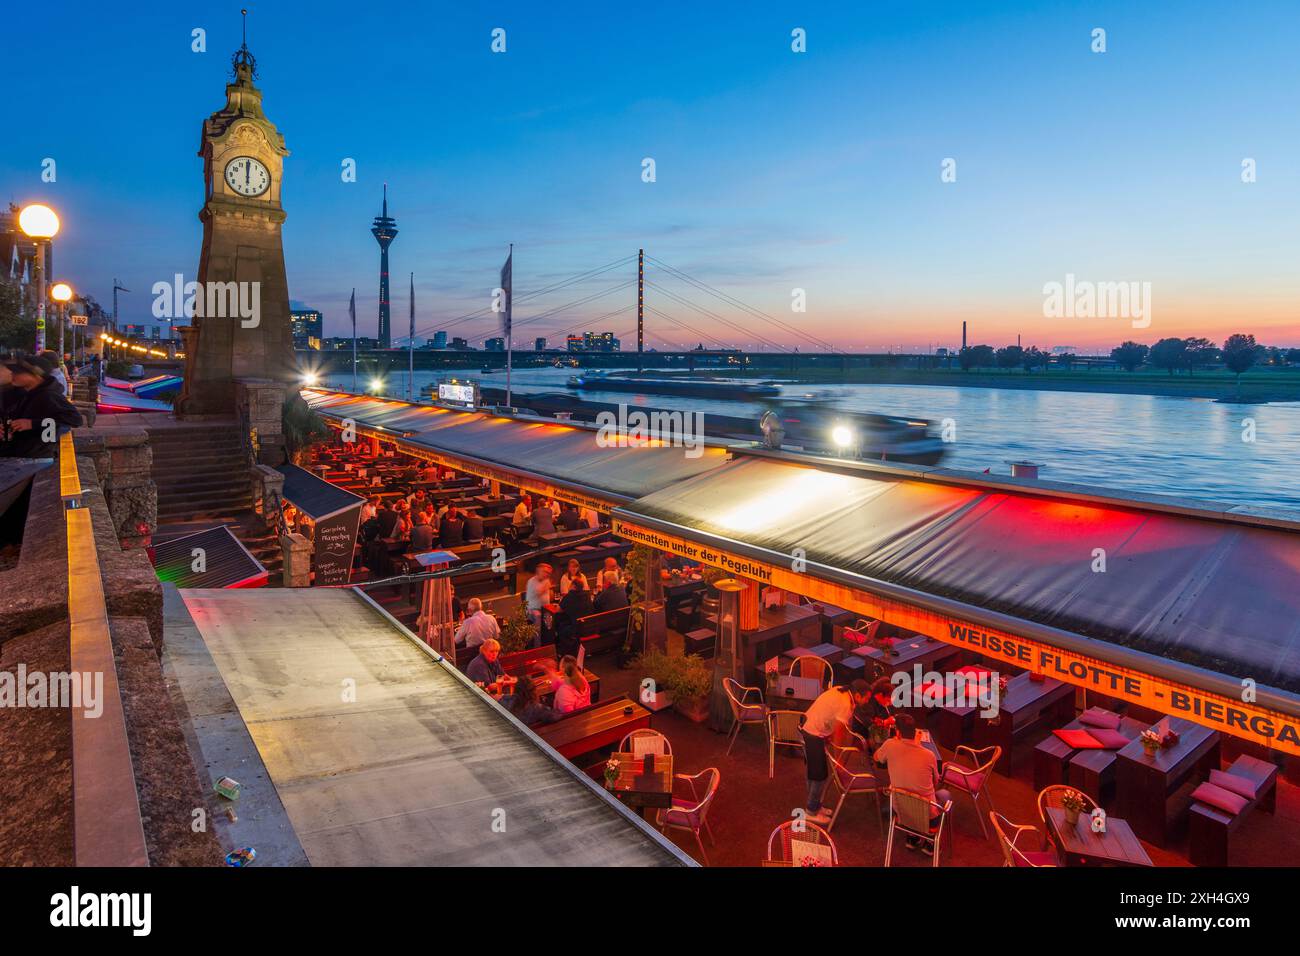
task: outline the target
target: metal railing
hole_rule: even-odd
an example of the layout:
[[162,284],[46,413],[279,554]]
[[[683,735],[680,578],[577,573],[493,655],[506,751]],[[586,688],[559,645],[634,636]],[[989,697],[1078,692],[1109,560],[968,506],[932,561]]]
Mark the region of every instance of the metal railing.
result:
[[70,672],[84,682],[102,676],[102,708],[98,716],[90,716],[83,707],[71,707],[72,752],[73,840],[74,863],[78,866],[145,866],[149,864],[110,630],[91,513],[83,507],[81,486],[71,432],[60,437],[60,489],[66,521],[68,576],[68,614],[70,625]]

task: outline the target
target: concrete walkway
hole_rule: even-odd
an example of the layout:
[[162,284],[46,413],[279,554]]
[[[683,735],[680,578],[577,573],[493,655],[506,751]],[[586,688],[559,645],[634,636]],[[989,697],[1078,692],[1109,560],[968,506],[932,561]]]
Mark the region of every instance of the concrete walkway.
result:
[[308,859],[314,865],[672,865],[690,860],[507,718],[471,686],[439,664],[363,599],[346,589],[256,589],[179,591],[267,768]]

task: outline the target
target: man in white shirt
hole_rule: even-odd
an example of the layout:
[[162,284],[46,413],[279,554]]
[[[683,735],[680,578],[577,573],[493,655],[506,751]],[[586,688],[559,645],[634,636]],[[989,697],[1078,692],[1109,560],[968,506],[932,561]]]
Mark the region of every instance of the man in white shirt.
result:
[[599,593],[607,586],[611,584],[623,584],[623,571],[619,566],[616,558],[611,556],[605,559],[603,568],[598,572],[595,590]]
[[580,516],[582,521],[588,528],[595,529],[600,527],[600,521],[599,514],[596,510],[583,507],[580,512]]
[[807,781],[807,822],[826,825],[830,820],[830,814],[822,806],[822,799],[829,776],[826,746],[839,724],[849,725],[855,708],[865,704],[870,699],[870,687],[865,680],[857,679],[848,687],[834,685],[820,695],[808,708],[801,731],[804,741]]
[[524,495],[520,500],[513,512],[512,523],[515,527],[526,527],[531,523],[532,505],[531,499],[528,495]]
[[470,647],[479,646],[489,639],[496,640],[500,635],[499,625],[492,616],[483,611],[481,600],[477,597],[469,599],[466,606],[467,614],[455,632],[455,642]]
[[545,605],[554,603],[552,596],[552,565],[542,562],[537,566],[534,576],[528,580],[525,595],[525,603],[527,615],[532,623],[538,627],[537,647],[541,645]]

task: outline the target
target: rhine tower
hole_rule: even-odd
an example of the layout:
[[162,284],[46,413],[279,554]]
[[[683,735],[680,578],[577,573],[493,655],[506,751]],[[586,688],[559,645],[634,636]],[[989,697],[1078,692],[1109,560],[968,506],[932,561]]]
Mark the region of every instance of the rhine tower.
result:
[[383,349],[391,349],[391,323],[388,249],[397,233],[395,220],[388,215],[386,190],[385,183],[381,216],[375,217],[371,231],[381,248],[379,309],[378,322],[378,348]]

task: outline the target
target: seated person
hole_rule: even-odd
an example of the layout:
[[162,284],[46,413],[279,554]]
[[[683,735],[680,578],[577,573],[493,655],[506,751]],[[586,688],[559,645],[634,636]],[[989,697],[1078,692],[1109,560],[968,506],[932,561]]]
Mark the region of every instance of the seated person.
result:
[[380,500],[376,497],[372,497],[362,506],[360,514],[360,520],[362,524],[376,517],[380,504]]
[[468,600],[466,607],[467,612],[464,619],[456,630],[454,638],[456,644],[472,647],[481,645],[490,639],[495,640],[500,637],[500,629],[497,621],[483,610],[482,601],[477,596]]
[[424,482],[435,482],[439,480],[439,470],[436,464],[430,463],[420,471],[420,480]]
[[863,736],[873,750],[893,734],[895,720],[892,707],[892,698],[894,687],[890,676],[882,676],[873,683],[870,696],[864,704],[855,708],[851,729]]
[[445,548],[460,546],[464,543],[464,522],[458,509],[452,506],[443,517],[440,524],[440,545]]
[[566,531],[577,531],[583,528],[584,524],[576,506],[566,503],[562,508],[559,518],[560,526]]
[[612,557],[605,558],[603,568],[597,573],[595,589],[599,592],[603,590],[607,583],[624,583],[624,572],[619,566],[616,558]]
[[519,528],[528,527],[531,523],[531,517],[533,509],[533,503],[530,495],[524,494],[516,506],[513,513],[512,520],[513,527]]
[[511,713],[523,723],[530,726],[551,723],[562,715],[554,708],[545,704],[538,698],[535,684],[531,677],[524,675],[519,677],[513,692],[507,701],[503,701]]
[[587,579],[581,568],[577,559],[570,559],[567,565],[565,573],[560,578],[560,591],[561,597],[567,594],[575,582],[581,581],[585,589],[589,587]]
[[555,534],[554,515],[547,503],[543,501],[538,503],[532,513],[532,527],[534,535]]
[[424,506],[429,500],[424,489],[418,489],[406,499],[412,513],[417,513],[423,510]]
[[482,517],[476,513],[469,512],[464,515],[464,540],[467,542],[478,542],[482,540],[484,536],[484,521]]
[[429,551],[433,549],[435,537],[434,529],[429,523],[427,516],[422,511],[413,518],[413,528],[411,534],[411,551],[417,553]]
[[580,516],[585,526],[591,529],[598,529],[600,526],[600,519],[599,514],[596,510],[588,508],[583,508],[580,512]]
[[556,650],[559,654],[576,653],[580,644],[580,638],[577,632],[577,621],[594,613],[594,607],[584,579],[578,579],[572,583],[570,590],[560,601],[560,612],[555,616]]
[[626,591],[623,585],[614,580],[607,579],[604,586],[593,600],[594,611],[600,613],[628,607],[629,603]]
[[495,639],[489,638],[480,645],[479,654],[470,662],[465,671],[468,678],[487,687],[507,687],[514,683],[514,679],[506,676],[499,660],[500,654],[500,643]]
[[380,537],[384,539],[392,539],[399,520],[399,514],[389,506],[388,502],[384,501],[380,506],[377,515],[379,523]]
[[554,699],[554,709],[561,715],[589,706],[591,702],[591,689],[581,669],[578,668],[576,658],[566,654],[559,663]]
[[[951,796],[947,790],[935,790],[940,778],[936,755],[918,739],[914,717],[902,712],[894,717],[896,735],[886,740],[875,750],[874,759],[877,766],[888,768],[890,785],[921,794],[942,808],[949,800]],[[923,841],[909,837],[907,846],[914,849],[922,845]],[[938,813],[934,812],[931,821],[932,826],[938,824]]]

